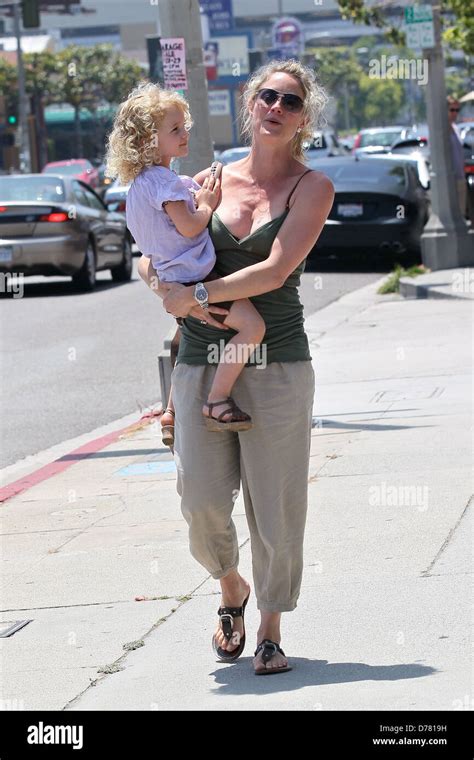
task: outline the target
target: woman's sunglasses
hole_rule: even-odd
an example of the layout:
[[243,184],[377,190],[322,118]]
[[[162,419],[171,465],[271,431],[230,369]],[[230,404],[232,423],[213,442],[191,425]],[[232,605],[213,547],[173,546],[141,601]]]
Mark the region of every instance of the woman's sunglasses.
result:
[[267,105],[271,107],[279,98],[283,108],[289,112],[296,113],[301,111],[304,106],[303,100],[297,95],[289,93],[281,93],[269,88],[265,88],[258,91],[257,97]]

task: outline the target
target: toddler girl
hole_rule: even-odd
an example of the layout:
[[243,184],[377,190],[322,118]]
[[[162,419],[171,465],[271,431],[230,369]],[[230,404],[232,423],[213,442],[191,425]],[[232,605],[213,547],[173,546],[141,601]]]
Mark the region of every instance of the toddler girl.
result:
[[[214,164],[202,188],[189,176],[178,176],[170,167],[172,158],[187,156],[189,132],[192,122],[187,101],[178,93],[166,90],[153,83],[144,83],[136,87],[118,110],[107,147],[107,175],[118,176],[123,183],[131,182],[127,197],[126,212],[127,225],[142,254],[150,258],[161,283],[195,285],[196,303],[202,305],[204,324],[208,306],[205,282],[218,277],[214,270],[216,256],[207,226],[220,197],[220,180]],[[238,333],[228,341],[228,347],[221,356],[207,400],[202,410],[209,431],[243,431],[252,428],[251,417],[237,407],[231,395],[232,388],[243,368],[263,338],[266,329],[264,321],[248,299],[218,304],[229,311],[227,315],[214,314],[214,318]],[[163,443],[172,447],[174,442],[174,409],[171,390],[168,406],[162,416]]]

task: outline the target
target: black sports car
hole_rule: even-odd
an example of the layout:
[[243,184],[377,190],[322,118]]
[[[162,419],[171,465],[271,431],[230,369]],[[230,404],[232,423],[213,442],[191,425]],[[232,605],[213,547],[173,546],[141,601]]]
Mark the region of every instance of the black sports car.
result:
[[316,256],[324,249],[340,249],[347,252],[357,249],[378,249],[386,253],[420,253],[420,237],[429,215],[429,201],[426,188],[420,180],[418,161],[405,157],[379,155],[368,157],[338,157],[308,162],[308,166],[324,173],[331,179],[335,187],[335,199],[328,218],[318,241],[311,255]]

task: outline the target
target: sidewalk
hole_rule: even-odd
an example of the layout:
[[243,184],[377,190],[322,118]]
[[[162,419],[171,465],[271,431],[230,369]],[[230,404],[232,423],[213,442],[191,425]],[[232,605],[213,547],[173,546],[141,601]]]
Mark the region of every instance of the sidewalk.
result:
[[439,270],[414,277],[404,277],[400,278],[400,294],[404,297],[429,298],[455,298],[474,299],[474,269],[466,267],[448,270]]
[[[424,710],[472,709],[470,621],[472,601],[472,535],[469,523],[473,505],[472,370],[472,299],[420,300],[375,294],[381,280],[336,301],[307,320],[316,381],[304,576],[298,610],[283,615],[282,645],[295,670],[272,678],[254,678],[251,666],[258,617],[253,594],[246,615],[248,645],[242,659],[230,666],[215,662],[211,647],[220,587],[187,553],[187,526],[180,514],[172,456],[161,447],[158,421],[129,431],[93,456],[79,456],[73,465],[1,504],[3,557],[0,623],[31,619],[30,623],[2,642],[3,709],[136,710]],[[241,544],[241,571],[251,581],[250,551],[241,496],[233,513]]]

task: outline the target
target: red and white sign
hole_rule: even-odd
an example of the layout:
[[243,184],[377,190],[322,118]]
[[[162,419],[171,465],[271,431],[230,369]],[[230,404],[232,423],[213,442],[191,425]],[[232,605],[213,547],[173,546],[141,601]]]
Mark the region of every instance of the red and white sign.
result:
[[203,56],[207,79],[211,81],[217,79],[218,75],[218,52],[219,46],[217,42],[210,42],[205,43]]
[[304,50],[303,28],[298,19],[291,17],[284,17],[277,20],[272,27],[272,47],[283,50],[287,49],[293,51],[297,54],[301,54]]
[[187,81],[186,66],[185,43],[184,38],[161,38],[160,42],[161,46],[163,69],[164,81],[166,89],[179,90],[186,90],[188,87]]

